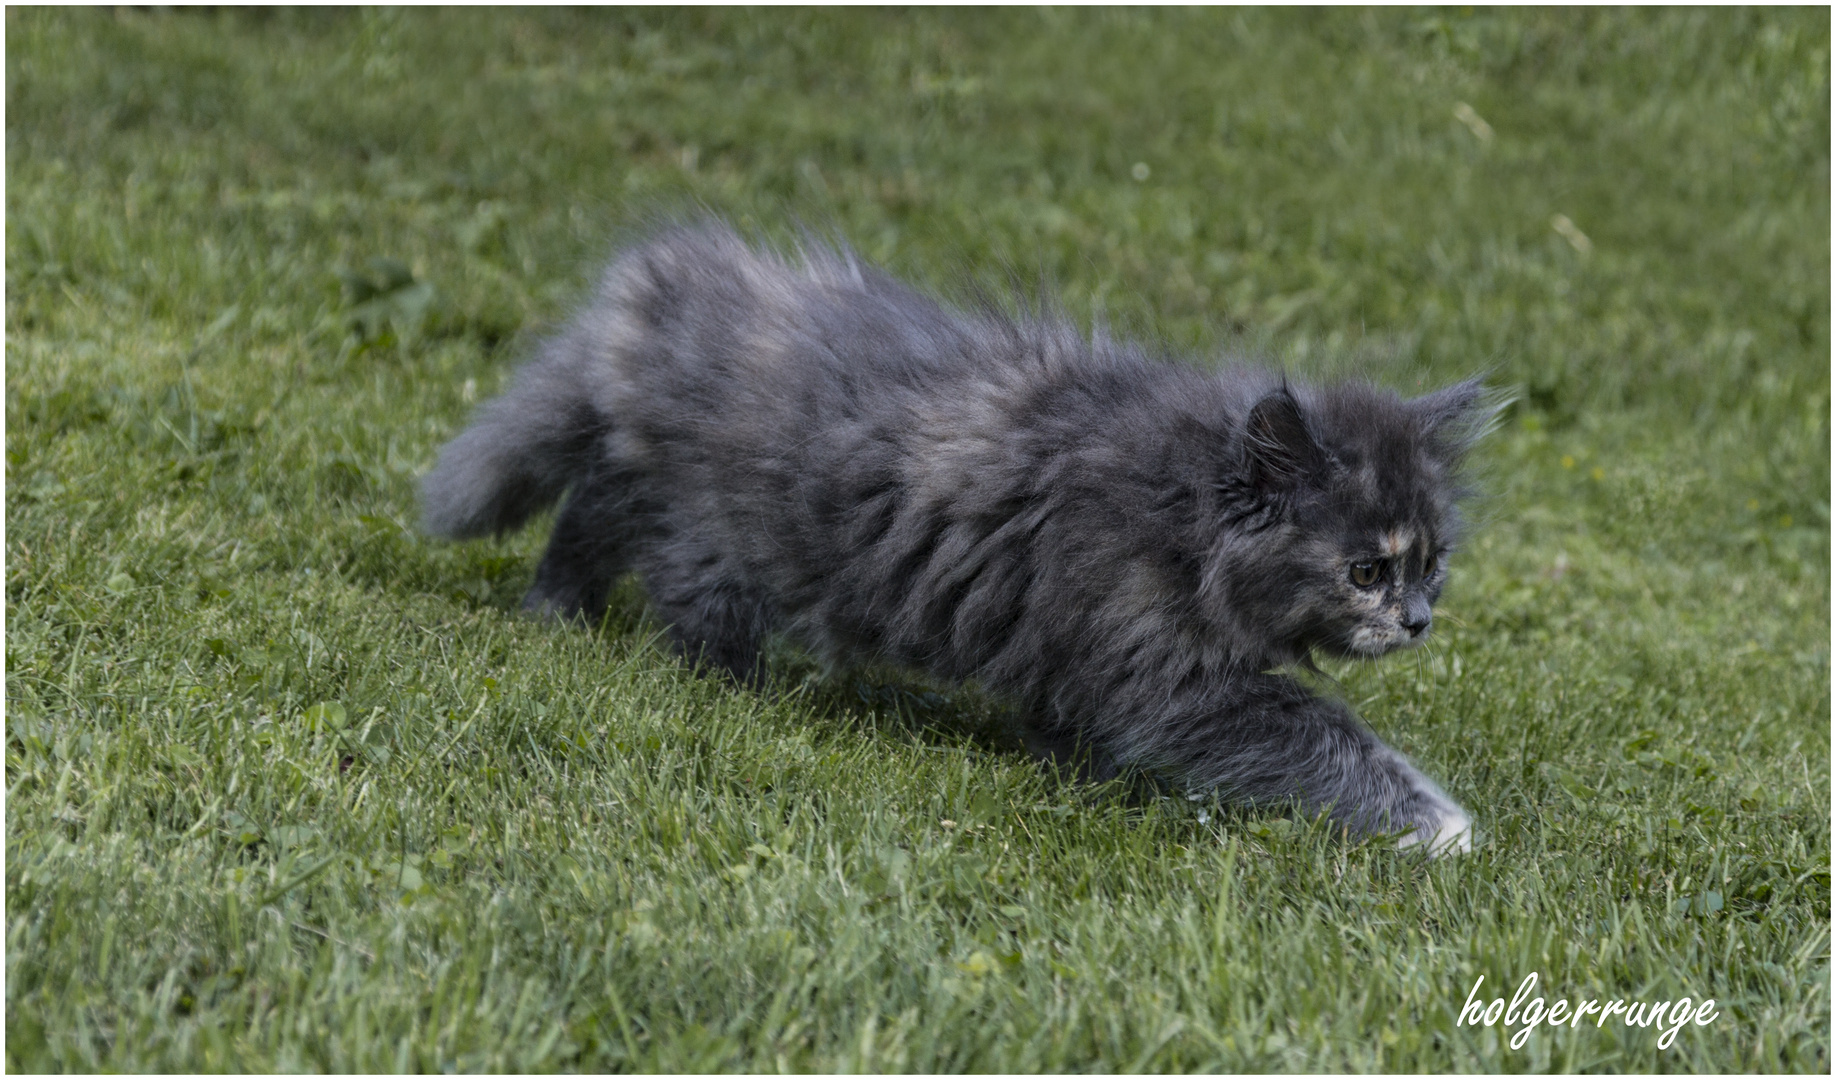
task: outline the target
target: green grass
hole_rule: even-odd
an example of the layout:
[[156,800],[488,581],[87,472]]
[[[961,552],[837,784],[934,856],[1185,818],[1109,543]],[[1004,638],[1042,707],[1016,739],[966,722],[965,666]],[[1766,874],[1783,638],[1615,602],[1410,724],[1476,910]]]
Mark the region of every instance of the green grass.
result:
[[[151,12],[10,10],[6,22],[6,1063],[9,1069],[1826,1070],[1830,1069],[1829,13],[1818,10],[1440,12]],[[835,230],[907,279],[959,296],[973,284],[1062,295],[1068,312],[1193,351],[1256,350],[1301,373],[1359,370],[1406,391],[1485,369],[1520,396],[1480,458],[1488,492],[1429,651],[1333,672],[1363,714],[1477,814],[1480,850],[1435,864],[1274,817],[1049,783],[1006,735],[998,704],[887,672],[822,683],[786,648],[769,698],[699,680],[665,655],[635,585],[597,634],[536,626],[513,614],[543,538],[445,546],[415,536],[415,478],[542,328],[563,318],[601,257],[652,218],[700,205],[783,239],[802,221]],[[1475,978],[1505,994],[1532,970],[1553,998],[1717,999],[1721,1017],[1658,1051],[1656,1029],[1541,1029],[1514,1051],[1506,1030],[1454,1024]]]

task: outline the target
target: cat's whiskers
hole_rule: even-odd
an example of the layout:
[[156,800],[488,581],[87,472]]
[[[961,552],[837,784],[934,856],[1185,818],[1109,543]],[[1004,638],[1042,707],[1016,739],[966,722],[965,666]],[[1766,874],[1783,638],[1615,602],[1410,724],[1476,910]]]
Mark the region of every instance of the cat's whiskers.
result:
[[1435,616],[1438,620],[1443,620],[1454,626],[1464,629],[1469,628],[1471,624],[1466,620],[1450,612],[1442,611],[1436,611]]

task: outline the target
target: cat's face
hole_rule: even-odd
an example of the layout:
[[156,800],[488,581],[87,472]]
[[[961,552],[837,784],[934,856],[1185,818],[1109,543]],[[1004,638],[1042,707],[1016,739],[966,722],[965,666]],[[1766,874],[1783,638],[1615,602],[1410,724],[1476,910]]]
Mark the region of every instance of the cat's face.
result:
[[1420,525],[1401,525],[1377,530],[1337,546],[1337,557],[1324,567],[1317,585],[1315,613],[1319,618],[1318,646],[1339,655],[1371,657],[1422,643],[1432,625],[1432,608],[1446,579],[1447,547]]
[[1410,403],[1362,386],[1313,395],[1303,404],[1285,391],[1263,399],[1246,420],[1246,469],[1249,482],[1282,511],[1283,527],[1265,546],[1267,588],[1254,590],[1265,617],[1302,651],[1316,649],[1343,657],[1373,657],[1424,642],[1432,624],[1432,610],[1447,580],[1447,562],[1457,528],[1455,467],[1460,446],[1440,434],[1475,406],[1478,384],[1464,384]]

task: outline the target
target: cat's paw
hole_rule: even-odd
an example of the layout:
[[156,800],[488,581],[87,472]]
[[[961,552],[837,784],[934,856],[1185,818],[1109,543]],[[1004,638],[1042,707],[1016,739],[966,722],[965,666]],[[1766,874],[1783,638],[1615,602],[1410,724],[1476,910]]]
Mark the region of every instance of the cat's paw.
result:
[[1398,841],[1398,849],[1425,848],[1427,854],[1432,858],[1469,853],[1473,846],[1473,822],[1469,815],[1456,806],[1449,804],[1437,822],[1420,825]]
[[582,596],[580,591],[568,589],[545,590],[538,584],[526,593],[521,606],[523,612],[539,620],[560,623],[584,622],[590,626],[597,622],[604,609],[603,603],[596,603],[590,598]]

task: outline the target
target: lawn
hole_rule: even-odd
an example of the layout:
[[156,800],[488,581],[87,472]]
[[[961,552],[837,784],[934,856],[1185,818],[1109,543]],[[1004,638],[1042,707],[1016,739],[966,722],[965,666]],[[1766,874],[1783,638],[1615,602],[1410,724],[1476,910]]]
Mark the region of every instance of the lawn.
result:
[[[1830,17],[1827,10],[1544,11],[122,11],[9,9],[6,18],[6,1064],[9,1070],[1540,1070],[1828,1072],[1830,1065]],[[634,583],[598,630],[556,629],[517,616],[545,531],[455,546],[417,536],[416,477],[616,248],[656,221],[709,210],[778,241],[811,224],[939,295],[1056,295],[1071,316],[1199,357],[1248,355],[1312,378],[1354,372],[1410,393],[1479,371],[1517,396],[1477,460],[1483,493],[1428,650],[1326,672],[1367,719],[1475,813],[1478,849],[1433,862],[1266,813],[1049,779],[1018,748],[998,701],[889,670],[825,680],[789,645],[774,651],[769,695],[702,680],[670,657]],[[1717,1002],[1713,1019],[1674,1036],[1612,1020],[1532,1029],[1457,1022],[1469,992],[1506,997],[1533,971],[1547,999]]]

